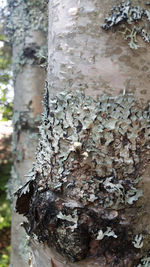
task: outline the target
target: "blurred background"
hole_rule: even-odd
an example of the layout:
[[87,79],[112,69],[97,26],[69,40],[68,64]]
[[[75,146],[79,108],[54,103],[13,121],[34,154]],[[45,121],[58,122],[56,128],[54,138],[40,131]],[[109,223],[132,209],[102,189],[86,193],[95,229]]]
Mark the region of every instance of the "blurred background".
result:
[[7,5],[7,0],[0,0],[0,267],[5,267],[9,265],[10,255],[10,227],[11,223],[10,208],[10,202],[7,196],[7,184],[10,177],[11,167],[12,163],[11,148],[12,120],[13,98],[13,87],[11,67],[11,47],[8,40],[6,32],[7,14],[8,16]]

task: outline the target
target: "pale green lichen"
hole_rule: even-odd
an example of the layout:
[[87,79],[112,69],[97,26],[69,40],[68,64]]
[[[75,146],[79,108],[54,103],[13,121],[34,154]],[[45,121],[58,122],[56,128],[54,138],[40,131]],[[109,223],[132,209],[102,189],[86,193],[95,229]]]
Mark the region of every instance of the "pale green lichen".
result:
[[[17,46],[17,54],[16,51],[14,56],[13,54],[13,67],[14,75],[16,76],[18,72],[22,71],[22,68],[26,63],[31,64],[36,64],[40,65],[45,66],[47,59],[47,46],[45,43],[47,39],[48,24],[47,13],[47,3],[43,0],[34,1],[16,0],[9,0],[8,3],[9,14],[8,17],[7,30],[9,37],[10,41],[13,46],[15,52]],[[37,32],[42,32],[43,36],[40,36],[40,40],[40,44],[38,44],[36,38],[32,37],[32,34]],[[43,42],[41,43],[41,38],[43,38]],[[33,38],[33,41],[30,40]]]
[[[21,182],[19,178],[19,176],[15,167],[16,166],[12,166],[11,171],[11,179],[9,179],[9,182],[7,184],[7,195],[8,199],[12,200],[12,197],[14,193],[15,193],[18,188],[19,187],[21,186]],[[15,209],[14,204],[15,203],[11,203],[12,205],[12,210],[14,210]]]
[[24,236],[21,236],[21,239],[19,240],[18,249],[18,253],[19,255],[23,260],[26,264],[28,264],[29,256],[31,252],[31,249],[29,245],[29,239],[28,235],[24,232]]
[[47,13],[47,4],[45,0],[32,0],[34,1],[26,0],[28,1],[22,0],[9,0],[8,2],[9,14],[7,28],[8,34],[10,35],[11,41],[14,45],[18,45],[21,43],[25,41],[25,37],[32,31],[36,31],[41,30],[45,35],[46,37],[47,33],[48,26]]
[[[16,193],[18,197],[16,207],[18,212],[27,216],[28,222],[25,227],[29,235],[36,234],[39,240],[45,242],[49,245],[53,244],[57,251],[72,261],[78,261],[85,258],[91,252],[90,247],[92,242],[97,242],[98,252],[102,246],[105,253],[109,246],[118,259],[118,262],[125,260],[128,253],[136,257],[129,261],[135,263],[142,255],[137,255],[136,248],[146,250],[148,245],[141,239],[148,239],[146,231],[142,237],[137,233],[135,228],[136,214],[131,214],[135,212],[140,219],[142,215],[142,208],[138,213],[138,203],[142,206],[142,186],[141,179],[149,160],[150,138],[150,104],[144,106],[137,101],[132,93],[122,94],[116,97],[106,95],[102,95],[96,100],[80,92],[63,92],[53,99],[49,99],[48,91],[46,91],[44,102],[44,109],[40,131],[40,138],[36,156],[36,161],[29,176],[29,181]],[[118,245],[120,247],[118,255]]]
[[[145,42],[149,43],[150,41],[150,34],[147,30],[147,28],[146,23],[150,23],[150,11],[139,6],[133,6],[130,1],[125,1],[127,2],[123,2],[117,6],[112,8],[111,10],[111,14],[107,17],[105,18],[105,22],[102,26],[103,29],[107,30],[117,25],[121,25],[120,29],[121,27],[125,30],[121,33],[124,35],[124,39],[127,40],[129,39],[129,43],[130,48],[135,49],[139,48],[139,47],[137,39],[137,35],[140,35]],[[137,24],[133,25],[134,21]],[[143,20],[146,19],[146,22]],[[142,25],[139,24],[142,22]]]
[[[82,202],[93,202],[98,199],[101,205],[107,207],[112,207],[117,208],[123,205],[128,204],[132,205],[136,201],[142,196],[142,191],[136,187],[141,177],[139,172],[135,171],[141,166],[141,160],[136,151],[138,146],[143,152],[149,141],[149,110],[143,110],[138,106],[132,94],[122,95],[115,98],[104,95],[100,97],[98,102],[89,97],[85,97],[82,93],[78,93],[74,96],[66,92],[62,92],[56,99],[51,100],[50,115],[43,117],[44,124],[40,127],[41,137],[40,145],[38,150],[37,159],[35,166],[35,170],[42,175],[45,179],[50,175],[51,178],[47,181],[50,189],[61,190],[62,185],[68,183],[65,192],[72,197],[76,195]],[[71,170],[77,154],[81,155],[80,165],[87,165],[91,173],[90,168],[95,168],[90,177],[85,174],[81,174],[83,184],[82,187],[77,179],[73,178],[74,175]],[[105,194],[98,190],[100,185],[104,188]],[[69,183],[74,187],[70,192],[69,188]],[[140,140],[139,134],[143,134],[143,139]],[[128,183],[128,191],[125,185]],[[57,173],[55,169],[55,164],[57,167]],[[87,187],[87,190],[83,189]]]

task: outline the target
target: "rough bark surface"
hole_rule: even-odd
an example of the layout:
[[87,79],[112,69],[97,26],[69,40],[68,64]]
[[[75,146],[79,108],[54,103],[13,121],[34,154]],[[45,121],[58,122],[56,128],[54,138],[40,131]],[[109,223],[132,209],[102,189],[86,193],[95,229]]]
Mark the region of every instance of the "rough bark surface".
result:
[[25,176],[31,167],[34,157],[39,135],[38,132],[38,126],[41,120],[40,114],[42,110],[41,103],[45,79],[45,70],[40,67],[40,64],[45,62],[46,57],[47,37],[47,4],[43,1],[31,1],[9,0],[8,34],[9,34],[13,50],[13,63],[14,85],[15,92],[14,101],[14,113],[13,120],[14,130],[12,146],[14,161],[12,172],[12,176],[9,184],[10,194],[12,198],[12,222],[11,243],[12,247],[11,252],[11,266],[16,267],[24,266],[24,267],[28,266],[29,251],[30,250],[27,244],[27,236],[21,224],[23,220],[23,216],[18,216],[14,209],[15,201],[13,194],[18,188],[21,185],[29,179]]
[[16,210],[27,217],[28,222],[23,225],[30,236],[35,234],[39,240],[54,248],[67,259],[67,263],[80,261],[89,257],[98,262],[104,261],[106,267],[112,263],[116,266],[137,266],[140,260],[149,250],[149,226],[142,219],[147,216],[145,213],[143,193],[143,186],[140,181],[149,160],[150,128],[150,112],[149,105],[142,107],[134,98],[132,94],[119,95],[118,97],[111,97],[103,95],[96,101],[90,97],[80,93],[71,94],[63,92],[49,102],[48,91],[44,99],[46,104],[43,117],[43,121],[40,131],[41,136],[34,165],[30,175],[32,179],[28,182],[17,192]]
[[[76,0],[56,1],[50,1],[49,14],[49,61],[48,68],[49,74],[48,76],[50,95],[54,95],[63,90],[71,90],[73,91],[79,89],[85,90],[88,95],[95,96],[105,92],[114,95],[118,95],[124,88],[128,91],[134,92],[137,98],[144,101],[150,99],[149,80],[150,82],[149,67],[150,56],[149,53],[149,44],[139,38],[139,43],[140,47],[136,50],[129,48],[127,40],[123,39],[120,28],[116,25],[115,32],[111,30],[106,31],[101,27],[104,23],[105,18],[111,13],[111,8],[119,5],[121,1],[111,0],[93,0],[95,1],[87,0],[80,1]],[[142,1],[132,1],[133,5],[149,9],[145,4],[146,1]]]

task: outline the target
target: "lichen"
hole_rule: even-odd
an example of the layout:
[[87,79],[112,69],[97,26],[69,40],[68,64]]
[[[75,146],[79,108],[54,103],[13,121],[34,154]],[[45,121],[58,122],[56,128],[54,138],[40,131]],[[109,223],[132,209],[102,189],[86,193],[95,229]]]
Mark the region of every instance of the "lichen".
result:
[[134,240],[132,242],[135,248],[142,248],[143,246],[143,235],[141,234],[137,235],[136,235]]
[[[10,200],[12,200],[12,197],[18,188],[19,187],[21,186],[21,180],[20,182],[19,177],[16,169],[15,166],[12,166],[11,171],[11,175],[12,179],[9,179],[8,183],[7,184],[7,198]],[[11,209],[14,210],[15,210],[15,204],[11,202]]]
[[117,238],[117,236],[114,232],[110,227],[107,227],[107,230],[104,232],[101,230],[98,231],[98,235],[96,239],[98,240],[102,240],[104,237],[105,236]]
[[138,267],[149,267],[150,265],[150,256],[145,256],[145,257],[141,259],[141,263],[136,266]]
[[[137,49],[139,46],[137,39],[136,40],[137,35],[140,35],[145,42],[149,43],[150,41],[150,34],[147,30],[147,28],[146,23],[150,22],[150,10],[144,9],[142,7],[138,6],[133,6],[130,1],[125,1],[127,2],[123,2],[117,6],[112,8],[111,10],[111,14],[107,17],[105,18],[105,22],[102,26],[103,30],[107,30],[117,25],[121,25],[120,29],[123,29],[122,34],[124,35],[124,39],[127,40],[129,39],[129,43],[130,48],[135,49]],[[132,23],[136,22],[135,23],[135,24]],[[145,21],[146,18],[146,22]]]
[[43,30],[41,31],[45,33],[45,37],[47,34],[48,24],[47,15],[46,17],[47,11],[47,5],[46,1],[42,0],[24,1],[26,0],[9,0],[8,2],[9,12],[7,28],[7,31],[11,39],[11,42],[15,45],[19,45],[21,41],[22,43],[24,40],[27,32],[33,30]]
[[[8,9],[9,11],[7,25],[7,31],[10,41],[15,50],[17,46],[17,52],[13,57],[13,64],[14,78],[18,74],[16,73],[21,72],[22,68],[26,63],[31,64],[36,64],[41,65],[45,67],[47,60],[47,45],[45,44],[47,37],[48,26],[47,11],[47,4],[44,0],[32,1],[8,0]],[[43,36],[39,38],[40,40],[40,44],[37,43],[36,38],[32,37],[33,33],[35,34],[37,32],[42,32]],[[44,42],[41,42],[42,38]],[[32,38],[34,39],[31,41]],[[44,41],[45,37],[45,43]]]
[[[40,132],[41,136],[37,150],[36,161],[33,165],[33,169],[29,175],[29,181],[21,188],[16,193],[17,197],[16,208],[18,212],[25,215],[28,219],[28,223],[24,223],[27,233],[30,235],[36,234],[39,240],[45,242],[50,246],[53,245],[60,253],[71,261],[77,261],[91,255],[91,251],[92,241],[98,242],[97,250],[97,254],[102,253],[100,248],[103,248],[103,254],[108,248],[114,252],[120,261],[124,256],[125,250],[136,255],[137,245],[140,247],[140,236],[135,231],[130,219],[130,211],[125,215],[125,210],[131,210],[132,205],[136,211],[136,204],[142,197],[142,190],[140,187],[140,182],[149,158],[148,154],[150,141],[150,105],[143,107],[135,98],[133,94],[122,94],[116,97],[112,97],[107,95],[102,95],[96,100],[79,92],[74,93],[62,92],[55,98],[50,101],[47,90],[44,100],[45,105]],[[119,245],[120,250],[117,249]]]

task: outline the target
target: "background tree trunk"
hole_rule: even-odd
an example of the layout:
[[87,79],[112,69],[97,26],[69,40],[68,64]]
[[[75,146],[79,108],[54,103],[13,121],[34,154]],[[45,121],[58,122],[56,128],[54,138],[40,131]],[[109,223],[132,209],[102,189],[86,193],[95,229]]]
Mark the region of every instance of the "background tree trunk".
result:
[[[70,91],[83,90],[86,94],[95,98],[103,93],[111,94],[114,98],[126,88],[126,92],[134,92],[135,98],[143,102],[143,107],[150,98],[148,65],[149,63],[148,44],[139,40],[141,47],[137,50],[131,50],[127,43],[118,32],[105,32],[101,27],[112,6],[118,5],[119,1],[89,0],[84,1],[72,0],[63,1],[59,0],[51,0],[49,3],[49,20],[48,79],[48,90],[51,99],[58,93],[64,90]],[[143,161],[143,173],[142,182],[139,187],[143,189],[143,198],[138,201],[138,204],[123,209],[124,214],[120,215],[120,225],[124,223],[128,225],[126,231],[123,235],[119,247],[123,244],[123,237],[130,235],[130,230],[132,227],[132,237],[139,239],[141,233],[145,235],[144,248],[137,250],[136,249],[141,246],[140,239],[130,256],[130,251],[126,251],[127,246],[124,247],[124,257],[120,263],[117,255],[117,263],[115,255],[110,253],[109,249],[103,254],[94,256],[94,251],[97,245],[97,240],[90,245],[93,250],[91,256],[75,263],[71,263],[61,256],[53,249],[51,249],[33,239],[31,241],[32,252],[31,265],[36,267],[43,266],[60,267],[64,266],[71,267],[84,266],[88,267],[95,266],[133,266],[139,260],[143,258],[143,264],[138,266],[144,266],[144,256],[146,264],[148,259],[150,227],[149,222],[149,206],[150,202],[149,197],[149,169]],[[143,4],[142,1],[134,1],[135,6],[138,2],[142,8]],[[137,242],[133,239],[132,245]],[[116,214],[123,212],[118,210]],[[131,219],[131,224],[127,221]],[[133,253],[136,258],[132,258]],[[124,113],[128,112],[125,109]],[[149,153],[146,157],[149,158]]]
[[12,175],[9,187],[11,195],[13,199],[12,204],[12,219],[11,242],[11,266],[15,267],[28,266],[29,252],[30,250],[27,244],[27,236],[21,224],[23,220],[23,217],[17,214],[14,209],[15,201],[13,194],[23,183],[30,178],[26,176],[32,165],[39,135],[38,132],[38,126],[41,120],[41,115],[42,109],[41,102],[44,88],[45,78],[45,72],[44,68],[41,68],[40,64],[46,62],[47,52],[47,4],[42,0],[29,1],[9,0],[9,6],[8,31],[12,45],[13,59],[12,58],[14,79],[14,113],[13,120],[14,130],[12,146],[14,159],[14,163],[12,171]]

